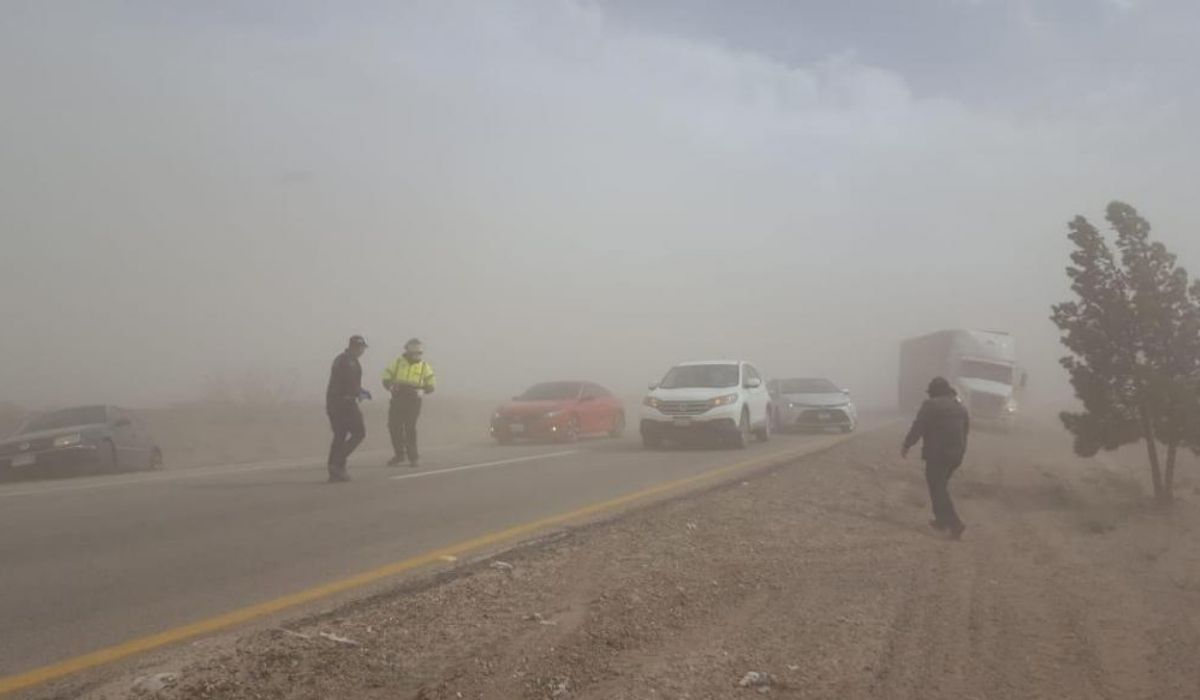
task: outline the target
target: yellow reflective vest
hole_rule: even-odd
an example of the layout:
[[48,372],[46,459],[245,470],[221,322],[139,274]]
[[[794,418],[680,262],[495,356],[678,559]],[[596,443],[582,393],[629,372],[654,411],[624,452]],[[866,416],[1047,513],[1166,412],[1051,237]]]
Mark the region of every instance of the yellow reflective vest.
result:
[[389,388],[394,385],[410,386],[419,389],[433,389],[435,385],[435,377],[434,372],[430,364],[423,360],[415,362],[409,362],[403,355],[399,357],[384,370],[383,377],[384,385]]

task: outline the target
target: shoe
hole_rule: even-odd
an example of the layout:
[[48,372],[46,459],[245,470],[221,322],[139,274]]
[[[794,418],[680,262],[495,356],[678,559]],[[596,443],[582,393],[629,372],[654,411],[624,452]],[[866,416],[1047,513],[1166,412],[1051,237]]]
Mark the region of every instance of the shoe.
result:
[[929,522],[930,527],[938,531],[944,531],[947,529],[947,525],[936,519],[931,519]]
[[328,483],[342,483],[351,481],[349,474],[344,472],[342,473],[334,473],[330,474],[328,479]]
[[960,522],[949,527],[949,535],[950,539],[957,540],[961,539],[962,535],[966,531],[966,526]]
[[415,458],[409,460],[409,467],[412,468],[417,468],[419,465],[419,460]]
[[387,466],[392,466],[390,467],[399,466],[404,462],[404,457],[396,455],[387,462]]

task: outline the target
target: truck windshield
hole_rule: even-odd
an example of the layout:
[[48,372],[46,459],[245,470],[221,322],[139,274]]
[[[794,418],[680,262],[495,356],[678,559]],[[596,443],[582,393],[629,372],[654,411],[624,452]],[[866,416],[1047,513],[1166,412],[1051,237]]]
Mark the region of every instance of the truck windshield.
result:
[[676,366],[669,371],[659,386],[664,389],[695,388],[721,388],[737,386],[739,382],[739,369],[737,365],[731,364],[720,364],[716,365],[690,365]]
[[996,382],[1012,386],[1013,380],[1013,368],[1009,365],[976,360],[964,360],[961,365],[961,377],[972,378]]

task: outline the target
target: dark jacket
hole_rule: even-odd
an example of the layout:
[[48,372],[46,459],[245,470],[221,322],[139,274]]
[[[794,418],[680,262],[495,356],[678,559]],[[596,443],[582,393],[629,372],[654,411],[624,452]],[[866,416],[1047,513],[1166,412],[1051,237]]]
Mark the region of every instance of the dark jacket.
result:
[[359,361],[347,350],[338,355],[333,362],[331,370],[326,399],[327,409],[355,405],[362,391],[362,370]]
[[927,461],[935,460],[939,461],[943,460],[959,464],[965,454],[970,426],[969,414],[954,395],[945,395],[927,399],[922,405],[904,442],[905,449],[909,449],[919,441],[923,442],[922,449],[922,458]]

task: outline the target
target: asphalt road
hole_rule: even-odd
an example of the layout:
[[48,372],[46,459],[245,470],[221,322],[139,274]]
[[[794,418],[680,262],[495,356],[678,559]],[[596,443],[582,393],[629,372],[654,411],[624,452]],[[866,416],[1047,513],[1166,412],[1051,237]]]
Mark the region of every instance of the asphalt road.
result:
[[523,445],[504,447],[483,443],[427,449],[420,469],[383,467],[381,455],[360,455],[351,460],[352,483],[328,485],[320,461],[296,461],[0,485],[0,678],[328,582],[484,534],[792,447],[798,450],[821,438],[777,435],[770,443],[743,450],[684,449],[646,452],[633,439],[584,441],[573,445]]

